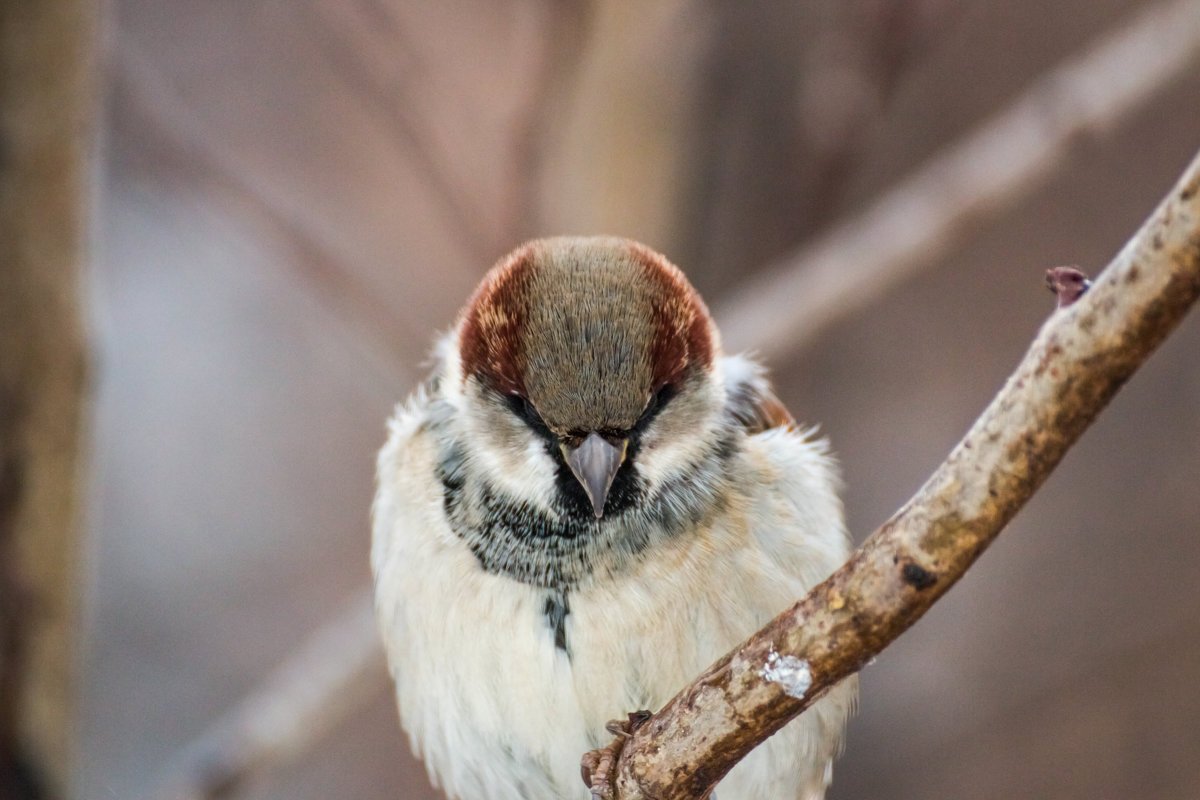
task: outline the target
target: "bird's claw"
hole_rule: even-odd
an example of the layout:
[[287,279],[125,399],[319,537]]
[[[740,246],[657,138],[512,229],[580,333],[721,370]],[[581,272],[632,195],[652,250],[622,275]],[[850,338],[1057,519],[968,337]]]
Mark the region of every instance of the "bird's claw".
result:
[[592,800],[611,800],[615,797],[616,767],[625,742],[643,725],[651,718],[652,712],[643,710],[628,714],[627,720],[611,720],[605,726],[606,731],[616,737],[610,744],[602,748],[585,753],[581,762],[581,773],[585,784],[590,790]]
[[611,720],[604,726],[607,732],[623,740],[629,738],[652,717],[652,712],[645,709],[628,714],[627,720]]

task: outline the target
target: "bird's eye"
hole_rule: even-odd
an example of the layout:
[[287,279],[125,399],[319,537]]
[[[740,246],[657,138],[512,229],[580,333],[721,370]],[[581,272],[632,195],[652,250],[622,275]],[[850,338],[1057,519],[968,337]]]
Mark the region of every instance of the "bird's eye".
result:
[[524,396],[515,393],[505,396],[506,402],[512,412],[532,428],[539,430],[547,428],[544,422],[531,402]]
[[658,389],[651,397],[646,407],[638,421],[636,427],[640,429],[649,423],[677,393],[676,388],[670,384],[666,384]]

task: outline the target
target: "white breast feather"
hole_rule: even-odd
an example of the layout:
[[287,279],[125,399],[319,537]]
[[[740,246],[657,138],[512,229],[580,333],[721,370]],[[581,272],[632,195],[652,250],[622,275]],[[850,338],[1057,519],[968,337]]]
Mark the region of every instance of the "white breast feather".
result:
[[[545,800],[587,797],[577,769],[581,753],[609,740],[604,722],[642,708],[657,709],[691,678],[822,580],[845,560],[849,550],[835,490],[836,472],[823,444],[797,431],[775,429],[750,437],[737,472],[739,501],[710,528],[676,539],[621,577],[572,592],[566,626],[572,657],[557,648],[544,616],[545,591],[482,571],[476,558],[446,525],[441,486],[435,476],[436,444],[425,425],[426,401],[419,396],[397,412],[378,460],[378,485],[374,508],[372,557],[378,615],[404,727],[435,781],[449,796],[466,800]],[[739,764],[718,787],[718,800],[757,800],[761,798],[821,798],[857,689],[855,680],[843,683]]]

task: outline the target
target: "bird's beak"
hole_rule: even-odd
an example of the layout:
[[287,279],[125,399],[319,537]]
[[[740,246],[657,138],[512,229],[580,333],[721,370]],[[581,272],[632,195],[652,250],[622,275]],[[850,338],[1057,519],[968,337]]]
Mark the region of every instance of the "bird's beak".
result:
[[572,448],[564,444],[560,446],[567,464],[584,489],[592,504],[596,518],[602,518],[607,497],[613,481],[626,456],[627,440],[621,440],[618,446],[611,444],[599,434],[591,432],[578,447]]

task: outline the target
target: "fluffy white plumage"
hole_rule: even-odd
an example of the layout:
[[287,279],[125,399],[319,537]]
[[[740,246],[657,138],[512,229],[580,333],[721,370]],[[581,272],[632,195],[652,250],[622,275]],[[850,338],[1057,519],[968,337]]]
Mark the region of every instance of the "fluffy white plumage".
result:
[[[448,415],[443,424],[471,429],[454,346],[446,346],[435,394],[420,393],[397,411],[379,459],[372,554],[379,617],[405,731],[436,785],[461,800],[533,800],[588,797],[578,773],[582,753],[609,741],[604,724],[633,710],[656,709],[709,664],[833,572],[848,556],[834,466],[823,443],[795,429],[775,428],[745,438],[729,510],[693,536],[675,538],[659,553],[623,574],[572,593],[567,624],[572,656],[558,648],[544,618],[545,590],[484,571],[468,546],[448,527],[436,470],[441,451],[432,417]],[[718,787],[719,800],[822,797],[857,688],[847,681],[739,764]],[[551,468],[531,442],[528,462],[484,464],[497,479],[526,486],[546,478]],[[724,387],[726,374],[756,380],[759,370],[741,358],[719,359],[715,386]]]
[[[581,754],[609,742],[606,723],[642,709],[656,710],[696,675],[831,573],[848,555],[835,468],[823,442],[798,429],[772,393],[762,368],[747,359],[721,357],[717,332],[695,290],[663,257],[626,239],[546,239],[521,247],[491,271],[452,332],[440,342],[433,378],[390,420],[388,441],[379,455],[371,556],[379,621],[405,730],[436,785],[459,800],[547,800],[588,797],[579,770]],[[838,686],[740,763],[718,786],[719,800],[820,800],[858,688],[852,679]]]

